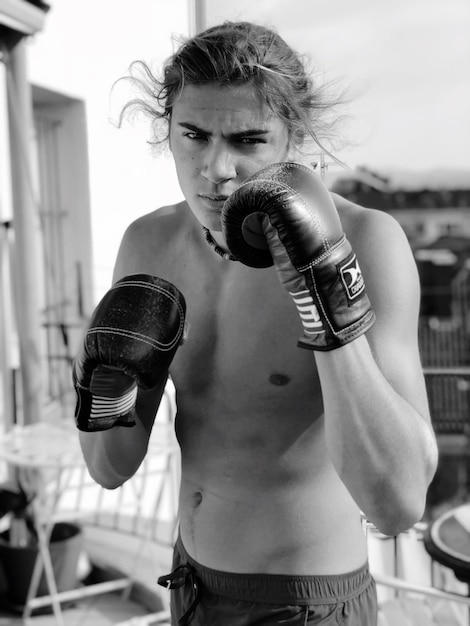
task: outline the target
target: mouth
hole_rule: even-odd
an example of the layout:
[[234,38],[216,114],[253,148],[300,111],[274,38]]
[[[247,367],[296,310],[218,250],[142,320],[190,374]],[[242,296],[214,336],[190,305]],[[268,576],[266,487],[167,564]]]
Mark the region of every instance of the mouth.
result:
[[200,194],[199,197],[208,208],[215,210],[221,210],[224,204],[228,197],[229,196],[223,195],[206,195]]

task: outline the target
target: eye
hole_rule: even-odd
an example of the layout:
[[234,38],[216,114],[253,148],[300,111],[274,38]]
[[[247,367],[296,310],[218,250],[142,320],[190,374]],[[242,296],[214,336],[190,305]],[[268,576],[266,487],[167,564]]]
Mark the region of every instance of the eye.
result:
[[243,137],[239,139],[239,143],[243,144],[244,145],[253,145],[257,144],[266,143],[262,138],[258,137]]
[[196,132],[197,131],[190,131],[183,133],[184,134],[182,135],[192,141],[202,141],[206,139],[206,137],[204,134]]

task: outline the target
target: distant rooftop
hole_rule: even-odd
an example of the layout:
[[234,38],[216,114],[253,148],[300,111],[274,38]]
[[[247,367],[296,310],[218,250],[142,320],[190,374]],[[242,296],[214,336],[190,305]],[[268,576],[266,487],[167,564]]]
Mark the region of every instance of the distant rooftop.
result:
[[360,166],[355,169],[327,172],[326,179],[329,186],[336,186],[348,181],[359,183],[385,193],[391,193],[401,191],[419,191],[470,190],[470,170],[462,169],[405,170],[397,168],[383,169]]

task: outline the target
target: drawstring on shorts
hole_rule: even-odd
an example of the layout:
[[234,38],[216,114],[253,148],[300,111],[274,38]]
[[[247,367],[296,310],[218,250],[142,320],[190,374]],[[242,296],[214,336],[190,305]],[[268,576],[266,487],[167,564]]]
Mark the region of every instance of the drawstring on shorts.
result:
[[309,610],[308,606],[306,607],[305,608],[305,617],[304,626],[307,626],[308,622]]
[[178,620],[178,624],[181,626],[187,626],[190,622],[195,612],[197,606],[200,600],[200,590],[198,582],[193,570],[189,565],[183,564],[175,568],[170,574],[159,577],[157,581],[159,585],[164,587],[169,590],[176,589],[184,586],[185,585],[189,585],[194,592],[195,596],[194,599],[186,611]]

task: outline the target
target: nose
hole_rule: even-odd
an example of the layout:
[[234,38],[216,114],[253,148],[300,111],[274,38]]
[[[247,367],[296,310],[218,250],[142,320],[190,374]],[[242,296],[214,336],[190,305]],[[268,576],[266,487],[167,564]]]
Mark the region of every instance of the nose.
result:
[[202,175],[213,184],[218,185],[236,178],[237,174],[236,159],[235,157],[227,147],[219,147],[213,146],[208,148],[205,157],[205,159],[202,171]]

